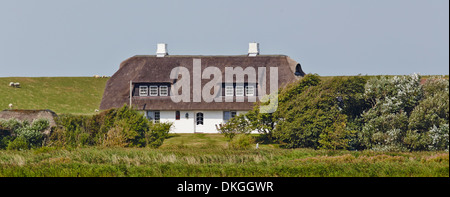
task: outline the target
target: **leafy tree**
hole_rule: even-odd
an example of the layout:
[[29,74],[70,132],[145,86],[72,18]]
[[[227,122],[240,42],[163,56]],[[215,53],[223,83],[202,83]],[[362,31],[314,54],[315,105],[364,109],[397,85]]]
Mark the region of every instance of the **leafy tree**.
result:
[[[362,96],[366,79],[360,76],[353,77],[333,77],[313,86],[303,86],[301,92],[281,102],[277,110],[274,114],[274,118],[277,122],[273,133],[276,138],[282,142],[289,148],[303,147],[318,148],[329,148],[334,149],[347,148],[351,137],[354,132],[347,128],[347,122],[353,122],[356,117],[359,117],[360,111],[364,110],[366,105]],[[283,92],[291,92],[289,91],[280,91],[283,98]]]
[[276,121],[273,116],[273,113],[260,113],[259,109],[259,105],[255,105],[253,109],[251,111],[247,112],[245,116],[246,116],[249,122],[249,124],[252,130],[256,130],[261,134],[264,136],[265,140],[272,141],[273,136],[272,135],[276,122]]
[[422,99],[423,94],[422,89],[420,83],[420,75],[416,74],[405,76],[382,76],[371,78],[366,82],[364,96],[367,102],[371,104],[372,109],[368,111],[378,115],[388,113],[406,112],[409,114],[420,100]]
[[[424,85],[420,84],[421,78],[418,74],[413,74],[408,76],[398,76],[390,77],[384,76],[370,79],[366,84],[365,97],[372,107],[363,113],[364,126],[358,137],[362,145],[366,148],[377,150],[391,151],[422,150],[437,149],[432,144],[439,146],[440,149],[446,148],[446,144],[440,141],[445,139],[445,137],[441,137],[447,128],[444,124],[448,124],[448,110],[449,106],[448,87],[448,80],[444,80],[428,79]],[[430,132],[431,128],[434,131],[433,136]]]
[[405,140],[405,145],[411,150],[448,150],[449,132],[448,128],[449,120],[449,81],[440,77],[435,78],[429,78],[423,85],[424,100],[423,98],[410,114],[408,125],[408,131]]
[[217,127],[218,131],[231,141],[237,134],[249,134],[252,130],[252,128],[248,119],[246,118],[245,114],[240,114],[228,120],[226,123],[215,126]]
[[[278,112],[272,113],[261,113],[259,109],[261,105],[265,105],[268,103],[261,103],[259,102],[255,104],[254,109],[245,114],[250,124],[252,130],[256,130],[260,133],[264,135],[265,140],[272,141],[273,139],[273,132],[279,120],[275,115]],[[295,97],[300,94],[306,89],[312,86],[317,86],[320,82],[319,76],[316,74],[307,74],[300,80],[296,82],[289,84],[284,88],[280,88],[278,95],[278,107],[277,111],[281,109],[281,110],[286,111],[292,108],[292,106],[286,104]]]
[[347,118],[347,116],[343,114],[338,113],[334,113],[336,116],[334,120],[332,125],[325,128],[323,132],[319,135],[319,140],[320,148],[327,149],[337,150],[338,149],[347,149],[349,146],[350,139],[356,132],[357,131],[348,130],[346,126]]

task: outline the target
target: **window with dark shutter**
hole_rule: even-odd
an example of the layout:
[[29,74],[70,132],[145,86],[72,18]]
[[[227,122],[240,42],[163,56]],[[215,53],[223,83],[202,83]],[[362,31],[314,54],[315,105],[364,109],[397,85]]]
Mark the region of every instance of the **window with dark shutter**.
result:
[[175,116],[176,120],[180,120],[180,111],[176,111],[175,115],[176,117]]
[[196,114],[196,124],[199,125],[203,125],[204,124],[203,121],[204,120],[203,113],[200,112]]

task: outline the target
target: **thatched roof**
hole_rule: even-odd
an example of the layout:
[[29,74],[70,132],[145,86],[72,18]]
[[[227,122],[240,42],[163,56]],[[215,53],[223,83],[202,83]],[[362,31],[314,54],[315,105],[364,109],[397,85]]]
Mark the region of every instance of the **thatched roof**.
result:
[[[107,82],[101,103],[100,109],[117,108],[129,103],[129,99],[130,79],[135,83],[169,83],[173,84],[174,81],[170,79],[170,73],[174,67],[182,66],[188,69],[192,79],[193,59],[201,59],[201,64],[202,72],[206,67],[213,66],[219,68],[223,75],[222,79],[224,80],[225,67],[241,67],[244,69],[248,67],[254,67],[256,71],[260,67],[266,67],[266,76],[270,76],[269,74],[270,67],[278,67],[278,86],[280,87],[292,82],[304,75],[299,64],[287,56],[281,55],[259,55],[255,57],[241,56],[178,56],[168,55],[164,57],[159,57],[147,55],[138,55],[130,58],[122,62],[119,69]],[[133,97],[132,102],[134,107],[140,110],[243,110],[248,110],[252,109],[253,102],[227,102],[216,102],[209,103],[203,102],[175,103],[168,97]],[[301,71],[301,76],[295,76],[296,69]],[[202,80],[202,87],[211,80],[209,80]],[[191,78],[191,99],[193,90],[193,83]],[[270,85],[266,84],[268,94]],[[269,83],[269,77],[267,77],[267,83]]]
[[[54,120],[54,119],[57,115],[56,113],[50,110],[25,110],[13,109],[11,110],[4,110],[0,112],[0,119],[4,119],[7,120],[12,119],[16,119],[22,121],[26,120],[31,123],[32,122],[37,119],[48,119],[49,121],[50,127],[57,126]],[[50,133],[50,128],[47,128],[43,133],[47,135],[51,134]]]

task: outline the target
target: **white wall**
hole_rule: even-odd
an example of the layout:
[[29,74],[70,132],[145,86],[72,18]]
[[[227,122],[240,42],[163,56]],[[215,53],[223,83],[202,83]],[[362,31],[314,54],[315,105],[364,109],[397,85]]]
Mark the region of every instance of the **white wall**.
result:
[[[209,133],[218,133],[215,125],[223,123],[223,111],[180,111],[180,120],[176,120],[175,115],[176,111],[160,111],[160,122],[172,122],[173,124],[170,133],[192,133],[196,132]],[[196,125],[195,116],[197,112],[202,112],[204,116],[204,125]],[[245,113],[248,111],[237,111],[237,114]],[[188,118],[186,118],[186,113],[188,113]]]
[[223,112],[221,111],[195,111],[195,113],[200,112],[202,112],[204,117],[204,122],[203,120],[204,125],[196,125],[196,132],[209,133],[218,133],[218,132],[215,126],[217,124],[223,123]]
[[[161,111],[161,117],[160,121],[163,122],[168,121],[173,122],[173,127],[172,125],[171,133],[194,133],[194,113],[191,111],[180,111],[180,120],[176,120],[175,117],[175,111]],[[186,118],[186,113],[188,113],[188,118]],[[162,113],[163,114],[165,115],[163,117]]]

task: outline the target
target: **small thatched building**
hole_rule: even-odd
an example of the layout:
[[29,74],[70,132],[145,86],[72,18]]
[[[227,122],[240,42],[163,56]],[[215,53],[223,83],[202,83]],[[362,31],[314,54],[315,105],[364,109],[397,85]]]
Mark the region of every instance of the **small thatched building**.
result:
[[26,120],[31,123],[32,122],[37,119],[48,119],[49,121],[50,127],[43,132],[43,134],[48,135],[50,134],[50,128],[57,125],[56,124],[54,118],[57,116],[55,112],[52,111],[47,109],[45,110],[27,110],[14,109],[10,110],[4,110],[0,112],[0,119],[4,119],[7,120],[12,119],[16,119],[22,121]]

